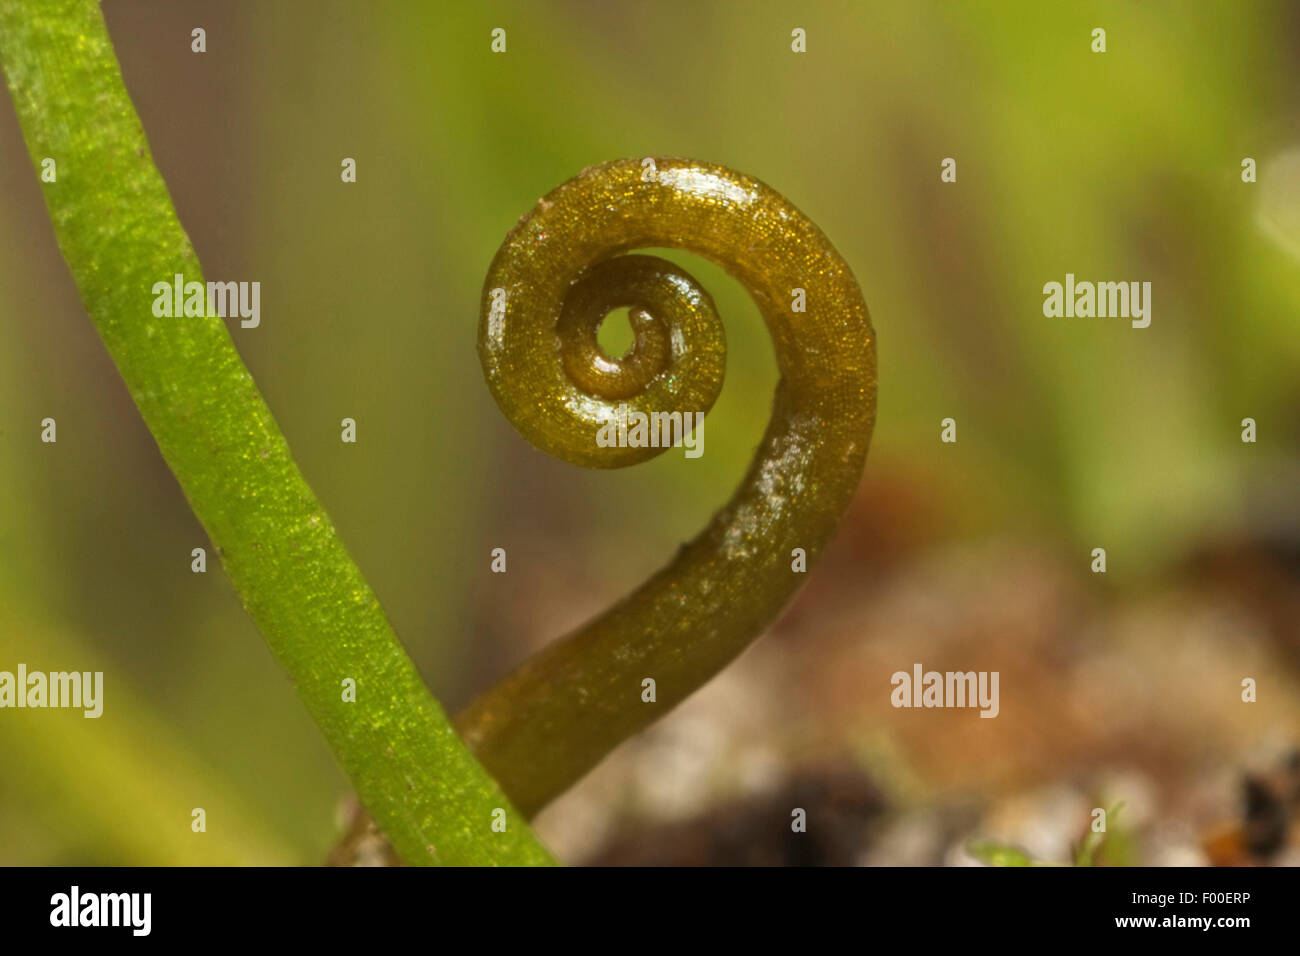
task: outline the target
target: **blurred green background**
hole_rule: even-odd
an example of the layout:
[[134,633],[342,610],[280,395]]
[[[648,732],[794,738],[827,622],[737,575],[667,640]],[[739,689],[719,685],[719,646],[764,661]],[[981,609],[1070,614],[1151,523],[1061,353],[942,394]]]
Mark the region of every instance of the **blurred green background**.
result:
[[[301,464],[435,694],[453,711],[529,652],[631,589],[699,529],[740,478],[766,424],[776,371],[764,325],[742,288],[709,262],[677,255],[712,292],[728,325],[728,376],[699,461],[672,454],[621,473],[589,473],[547,458],[514,434],[483,386],[474,347],[482,276],[508,228],[546,192],[588,165],[626,156],[683,155],[736,167],[782,191],[827,233],[856,271],[879,334],[879,416],[861,508],[890,508],[884,484],[921,489],[932,510],[930,543],[1008,536],[1033,541],[1085,569],[1091,547],[1109,549],[1107,587],[1141,593],[1208,539],[1299,533],[1295,484],[1300,462],[1300,8],[1292,3],[893,3],[305,2],[103,0],[103,9],[157,161],[209,278],[262,282],[262,327],[231,332]],[[190,549],[208,545],[85,315],[46,218],[41,192],[6,95],[0,128],[0,669],[104,669],[106,716],[95,722],[72,712],[0,711],[0,863],[319,862],[333,842],[347,784],[213,559],[207,575],[190,573]],[[1069,272],[1081,279],[1152,281],[1153,324],[1140,331],[1119,320],[1044,318],[1041,287]],[[510,574],[488,574],[491,548],[508,549]],[[957,419],[957,445],[939,444],[942,418]],[[357,445],[338,441],[343,416],[357,419]],[[358,183],[339,183],[341,158],[357,159]],[[1239,441],[1245,416],[1259,421],[1258,445]],[[1090,53],[1090,30],[1107,29],[1108,53]],[[958,183],[940,183],[940,160],[957,159]],[[58,420],[57,445],[38,440],[45,416]],[[508,53],[489,52],[492,28],[507,29]],[[807,29],[808,53],[790,52],[791,28]],[[190,808],[202,806],[209,832],[190,833]],[[1240,181],[1245,156],[1259,161],[1259,183]],[[194,26],[207,29],[207,54],[189,51]]]

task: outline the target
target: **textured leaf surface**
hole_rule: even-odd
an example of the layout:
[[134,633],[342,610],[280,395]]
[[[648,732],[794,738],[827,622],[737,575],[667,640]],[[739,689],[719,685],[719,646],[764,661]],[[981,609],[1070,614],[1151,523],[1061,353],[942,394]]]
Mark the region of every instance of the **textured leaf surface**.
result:
[[[500,790],[462,743],[405,653],[370,588],[294,462],[290,450],[220,318],[155,318],[153,285],[182,273],[187,281],[204,281],[193,249],[179,222],[125,88],[98,4],[92,0],[0,0],[0,59],[35,167],[47,156],[57,163],[57,182],[42,183],[54,230],[87,309],[165,459],[221,557],[237,591],[366,804],[409,864],[524,864],[553,862]],[[357,680],[357,703],[342,701],[343,679]],[[492,832],[492,810],[506,809],[507,831]]]

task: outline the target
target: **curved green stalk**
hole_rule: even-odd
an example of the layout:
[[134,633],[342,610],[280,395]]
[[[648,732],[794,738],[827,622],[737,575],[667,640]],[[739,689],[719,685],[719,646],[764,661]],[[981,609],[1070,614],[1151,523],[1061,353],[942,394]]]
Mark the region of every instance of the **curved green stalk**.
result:
[[[409,864],[533,864],[553,861],[490,776],[466,749],[407,657],[376,599],[296,465],[283,436],[219,318],[160,318],[153,315],[154,284],[182,273],[187,281],[203,281],[194,251],[176,216],[125,88],[97,0],[0,0],[0,57],[33,162],[53,158],[58,180],[42,183],[56,237],[89,313],[148,427],[219,554],[235,588],[371,813]],[[356,703],[344,702],[342,686],[347,677],[356,681]],[[506,831],[493,831],[493,810],[506,810]]]
[[[721,166],[686,159],[648,158],[616,161],[589,168],[542,199],[508,235],[489,270],[483,291],[479,351],[488,385],[504,413],[529,441],[564,460],[591,467],[621,467],[665,450],[645,445],[610,446],[607,422],[665,422],[664,413],[699,423],[719,392],[725,363],[725,340],[711,299],[688,274],[661,259],[623,252],[646,247],[680,247],[714,259],[742,282],[758,305],[773,339],[780,373],[770,425],[746,476],[726,506],[669,564],[608,611],[536,654],[457,716],[456,727],[524,813],[531,814],[578,779],[616,745],[655,720],[726,667],[780,613],[837,527],[860,481],[877,408],[875,339],[865,301],[850,268],[824,234],[788,200],[758,180]],[[637,339],[629,355],[617,360],[598,354],[595,331],[610,309],[630,306]],[[642,700],[645,679],[655,680],[655,703]]]
[[[773,339],[781,373],[769,427],[745,477],[727,504],[667,565],[619,603],[527,660],[456,715],[455,726],[522,811],[530,816],[584,775],[615,746],[658,719],[718,673],[776,618],[832,535],[859,484],[876,418],[876,338],[854,273],[820,229],[780,194],[756,179],[722,166],[692,160],[646,157],[592,166],[548,194],[510,231],[488,270],[481,302],[479,354],[488,386],[505,416],[535,446],[573,464],[613,469],[661,454],[665,436],[700,450],[698,430],[722,387],[727,343],[712,299],[690,274],[662,258],[624,253],[646,247],[680,247],[713,259],[741,281],[759,306]],[[620,359],[602,354],[596,332],[610,311],[626,306],[634,328],[634,347]],[[613,422],[630,437],[639,416],[643,432],[638,440],[611,444]],[[657,423],[658,440],[649,444],[647,423]]]

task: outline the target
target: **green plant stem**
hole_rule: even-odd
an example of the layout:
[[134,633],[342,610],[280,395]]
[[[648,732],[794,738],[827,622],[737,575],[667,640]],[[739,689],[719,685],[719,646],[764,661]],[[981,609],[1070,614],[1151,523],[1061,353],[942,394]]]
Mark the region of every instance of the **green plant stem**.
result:
[[[772,187],[730,168],[690,159],[647,156],[589,167],[549,193],[510,231],[488,270],[481,302],[479,354],[490,389],[506,417],[536,446],[569,462],[591,467],[621,467],[663,452],[667,443],[620,447],[599,437],[609,423],[670,413],[701,414],[712,406],[725,369],[725,337],[711,298],[688,274],[658,257],[614,255],[634,248],[683,248],[721,264],[747,288],[765,319],[781,374],[766,434],[737,490],[700,533],[680,548],[668,564],[607,611],[532,656],[458,715],[455,725],[522,810],[531,815],[570,786],[617,745],[653,722],[715,676],[768,627],[798,590],[848,508],[861,480],[876,414],[876,346],[868,309],[849,265],[817,226]],[[644,311],[633,350],[615,363],[598,353],[595,330],[611,308],[626,305]],[[655,682],[654,707],[642,696],[647,678]],[[807,298],[794,308],[793,291]]]
[[[373,594],[293,460],[288,446],[219,317],[154,317],[154,284],[182,273],[187,281],[204,281],[195,253],[177,218],[129,97],[96,0],[0,0],[0,59],[34,165],[49,157],[56,162],[57,181],[42,184],[58,244],[72,272],[83,302],[151,433],[218,553],[247,610],[281,663],[365,804],[408,864],[542,864],[554,862],[494,781],[467,750],[409,660]],[[343,681],[356,680],[356,703],[343,700]],[[491,828],[496,807],[507,813],[504,833]]]

